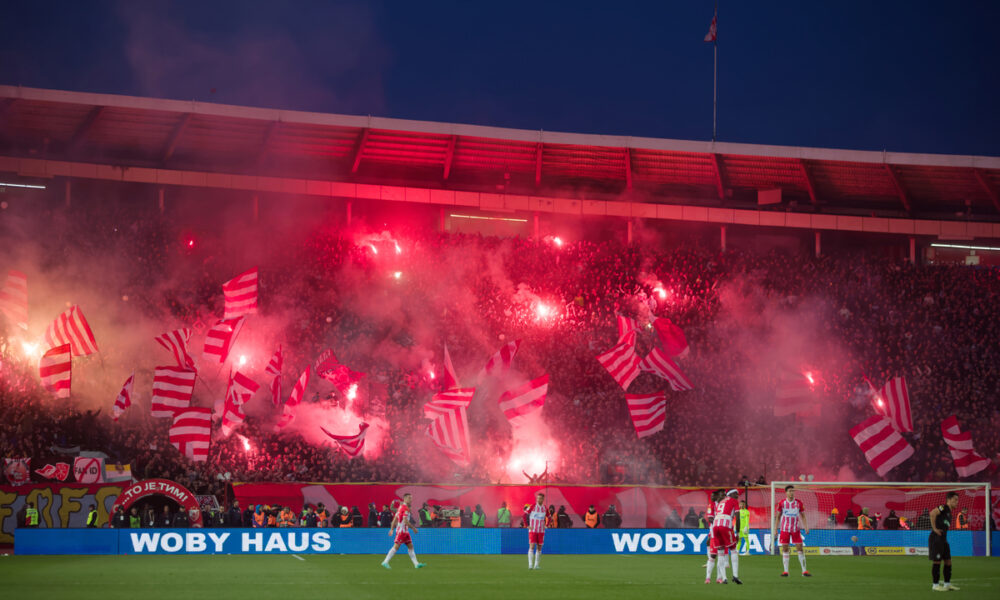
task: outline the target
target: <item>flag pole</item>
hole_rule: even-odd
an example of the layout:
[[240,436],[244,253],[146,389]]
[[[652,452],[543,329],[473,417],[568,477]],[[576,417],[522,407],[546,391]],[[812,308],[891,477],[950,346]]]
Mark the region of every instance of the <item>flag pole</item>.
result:
[[715,11],[716,33],[714,41],[713,39],[714,53],[713,78],[713,132],[712,141],[715,142],[717,138],[717,75],[718,53],[718,38],[717,31],[718,23],[717,19],[718,13],[718,1],[716,0],[715,7]]

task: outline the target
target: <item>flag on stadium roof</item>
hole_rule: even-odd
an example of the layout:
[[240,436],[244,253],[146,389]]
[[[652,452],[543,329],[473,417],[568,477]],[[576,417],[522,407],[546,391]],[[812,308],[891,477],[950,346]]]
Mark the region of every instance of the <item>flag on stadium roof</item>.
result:
[[450,459],[461,466],[467,465],[471,460],[471,448],[467,418],[467,409],[475,392],[475,388],[460,388],[446,391],[433,396],[431,401],[424,405],[424,416],[432,421],[427,428],[426,433],[435,445]]
[[258,304],[258,268],[255,267],[224,283],[223,288],[225,301],[224,314],[224,320],[233,319],[248,314],[256,313]]
[[281,402],[281,373],[283,364],[282,349],[280,344],[269,362],[264,372],[273,377],[270,387],[272,398],[272,402],[275,407],[279,406]]
[[49,350],[40,358],[39,371],[42,385],[47,390],[55,394],[56,398],[69,398],[71,391],[71,345],[67,343]]
[[636,333],[634,330],[621,338],[616,346],[610,350],[596,357],[598,361],[609,373],[622,388],[625,392],[640,372],[640,362],[635,350]]
[[667,354],[662,348],[655,348],[639,363],[639,367],[642,371],[652,373],[668,381],[671,387],[675,391],[684,391],[693,389],[692,383],[684,373],[678,366]]
[[117,421],[120,416],[131,404],[131,399],[134,380],[134,371],[124,383],[119,394],[116,399],[112,408],[112,417],[114,421]]
[[352,459],[363,453],[366,431],[370,426],[366,423],[362,422],[359,427],[359,432],[355,435],[337,435],[333,434],[321,427],[320,428],[325,434],[336,442],[340,450],[342,451]]
[[513,427],[517,427],[523,425],[528,415],[539,410],[544,406],[549,380],[548,373],[519,387],[508,391],[501,395],[499,402],[499,407]]
[[190,339],[192,332],[190,328],[184,328],[162,334],[154,338],[156,342],[172,353],[177,362],[178,366],[188,368],[194,368],[195,364],[193,358],[188,354],[187,345]]
[[479,377],[484,375],[501,376],[505,374],[510,370],[513,359],[517,353],[522,340],[518,339],[507,343],[487,361]]
[[295,409],[300,403],[304,395],[310,379],[310,370],[308,367],[300,376],[283,408],[282,414],[275,428],[280,429],[285,427],[293,421],[295,416]]
[[197,374],[197,370],[168,365],[156,367],[154,371],[153,388],[151,404],[151,417],[174,417],[176,413],[189,408]]
[[961,431],[956,415],[951,415],[941,423],[942,434],[952,456],[959,477],[969,477],[987,468],[990,464],[990,460],[980,455],[975,451],[970,433]]
[[864,453],[867,460],[881,477],[913,455],[914,450],[894,427],[888,418],[876,414],[849,430],[851,436]]
[[207,460],[211,436],[211,408],[190,407],[177,413],[169,430],[169,442],[184,455],[195,462],[203,462]]
[[12,324],[25,330],[28,326],[28,303],[26,274],[15,270],[10,270],[6,278],[4,286],[0,290],[0,310]]
[[93,334],[90,327],[79,306],[74,305],[59,315],[47,329],[44,336],[47,346],[51,348],[65,344],[70,344],[73,356],[85,356],[99,351]]
[[625,396],[630,416],[637,434],[641,438],[654,434],[664,429],[666,406],[666,396],[663,392],[656,394],[626,394]]
[[245,322],[245,317],[241,316],[233,319],[221,319],[207,331],[205,339],[203,353],[206,355],[217,358],[218,363],[224,363],[228,356]]

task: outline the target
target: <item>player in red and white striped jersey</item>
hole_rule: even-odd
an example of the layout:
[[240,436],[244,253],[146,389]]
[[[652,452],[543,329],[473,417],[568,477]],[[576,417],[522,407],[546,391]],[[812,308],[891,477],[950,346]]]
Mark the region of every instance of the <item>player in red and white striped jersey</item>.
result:
[[739,492],[735,488],[728,491],[723,499],[719,500],[715,507],[715,516],[712,523],[711,534],[712,542],[719,556],[718,565],[717,583],[726,583],[726,570],[729,556],[732,555],[733,581],[737,584],[743,584],[738,576],[739,570],[738,553],[733,552],[736,548],[737,539],[735,533],[736,518],[739,508],[738,498]]
[[[398,509],[389,528],[389,536],[395,535],[394,546],[389,550],[385,559],[380,565],[387,569],[392,569],[388,563],[402,545],[407,547],[408,554],[416,569],[424,568],[425,564],[418,562],[413,546],[409,531],[410,527],[410,509],[412,498],[410,493],[403,494],[403,500]],[[412,526],[414,533],[419,531],[416,526]]]
[[790,554],[789,549],[790,542],[795,544],[803,576],[810,577],[811,573],[807,570],[803,544],[802,533],[809,533],[804,514],[804,506],[801,501],[794,498],[795,493],[794,486],[789,485],[785,487],[786,499],[779,502],[775,509],[775,519],[779,532],[779,543],[781,547],[783,568],[782,577],[788,576]]
[[702,566],[706,567],[706,583],[711,583],[711,573],[715,568],[717,555],[717,551],[714,540],[711,534],[712,523],[715,515],[716,504],[722,497],[722,490],[717,490],[711,493],[710,501],[704,514],[704,520],[709,531],[707,542],[707,562]]
[[544,541],[546,516],[546,508],[544,505],[545,495],[539,491],[536,495],[536,503],[531,509],[529,515],[528,527],[529,537],[529,546],[528,557],[529,569],[539,569],[539,563]]

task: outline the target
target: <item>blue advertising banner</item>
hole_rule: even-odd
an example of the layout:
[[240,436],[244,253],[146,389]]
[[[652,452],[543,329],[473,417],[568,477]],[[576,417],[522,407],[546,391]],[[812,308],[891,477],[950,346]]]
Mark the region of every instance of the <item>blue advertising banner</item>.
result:
[[[392,545],[392,538],[386,529],[314,529],[300,528],[278,529],[39,529],[17,529],[15,537],[15,553],[21,555],[119,554],[124,555],[155,554],[382,554]],[[709,531],[702,529],[554,529],[545,534],[544,551],[549,554],[704,554],[707,548]],[[924,531],[883,531],[815,530],[805,537],[810,554],[900,555],[925,553],[928,533]],[[527,553],[527,532],[522,529],[495,529],[427,528],[413,535],[414,546],[420,554],[510,554]],[[954,556],[984,555],[985,538],[982,532],[954,531],[948,535]],[[750,554],[762,554],[770,551],[770,533],[765,530],[752,530],[748,539]],[[1000,537],[994,534],[995,547]]]

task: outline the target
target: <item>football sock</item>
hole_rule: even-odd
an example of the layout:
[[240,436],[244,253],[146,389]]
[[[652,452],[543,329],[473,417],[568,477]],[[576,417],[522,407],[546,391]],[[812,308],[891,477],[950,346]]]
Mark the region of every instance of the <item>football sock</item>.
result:
[[534,561],[534,567],[538,569],[540,562],[540,556],[542,552],[542,548],[541,547],[537,547],[536,549]]
[[[798,551],[798,558],[800,565],[802,571],[804,572],[807,570],[806,565],[806,559],[805,555],[803,551]],[[787,566],[786,569],[787,571]]]
[[734,578],[739,578],[739,561],[738,557],[739,555],[739,551],[730,553],[730,555],[732,566],[732,573]]
[[940,578],[941,564],[932,564],[932,576],[934,584],[939,584]]
[[384,561],[382,561],[388,563],[395,554],[396,550],[395,546],[389,550]]
[[528,562],[529,568],[532,568],[534,564],[534,551],[533,549],[529,547],[528,554]]
[[943,567],[943,575],[944,583],[948,584],[950,582],[952,570],[952,566],[947,564]]
[[411,560],[415,567],[418,563],[417,557],[414,550],[411,548],[406,549]]
[[721,554],[718,556],[717,571],[717,580],[726,580],[727,554]]
[[706,579],[710,580],[712,577],[712,572],[715,566],[716,562],[715,558],[709,557],[706,567]]
[[790,553],[783,553],[782,556],[783,572],[788,572],[789,568]]

